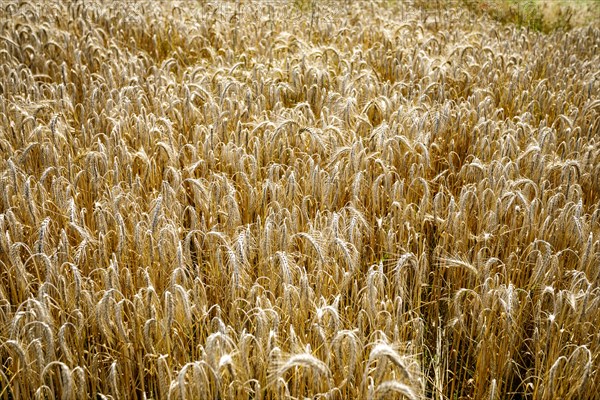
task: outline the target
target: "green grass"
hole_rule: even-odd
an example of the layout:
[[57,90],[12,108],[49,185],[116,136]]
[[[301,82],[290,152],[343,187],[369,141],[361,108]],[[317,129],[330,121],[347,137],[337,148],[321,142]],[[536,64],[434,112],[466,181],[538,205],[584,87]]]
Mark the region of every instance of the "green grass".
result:
[[576,0],[572,1],[562,0],[461,0],[465,6],[476,13],[485,14],[502,23],[512,23],[530,29],[546,33],[558,30],[568,30],[578,27],[596,23],[600,20],[600,0]]

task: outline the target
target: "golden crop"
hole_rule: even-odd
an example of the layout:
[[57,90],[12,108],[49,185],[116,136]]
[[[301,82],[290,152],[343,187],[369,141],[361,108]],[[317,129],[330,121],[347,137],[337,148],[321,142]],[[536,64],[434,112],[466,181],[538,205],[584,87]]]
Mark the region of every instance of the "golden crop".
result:
[[600,387],[600,27],[596,24],[547,34],[499,22],[460,7],[417,8],[407,2],[263,2],[37,1],[19,0],[0,5],[0,398],[248,399],[312,398],[341,399],[599,399]]

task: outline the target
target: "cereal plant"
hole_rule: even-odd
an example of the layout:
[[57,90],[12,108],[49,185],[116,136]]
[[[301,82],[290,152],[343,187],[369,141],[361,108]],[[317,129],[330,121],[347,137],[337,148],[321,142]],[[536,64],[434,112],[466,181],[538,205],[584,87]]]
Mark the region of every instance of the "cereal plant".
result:
[[482,399],[599,399],[600,386],[600,42],[599,19],[540,26],[496,17],[485,2],[333,1],[276,1],[198,2],[10,0],[0,6],[0,399]]

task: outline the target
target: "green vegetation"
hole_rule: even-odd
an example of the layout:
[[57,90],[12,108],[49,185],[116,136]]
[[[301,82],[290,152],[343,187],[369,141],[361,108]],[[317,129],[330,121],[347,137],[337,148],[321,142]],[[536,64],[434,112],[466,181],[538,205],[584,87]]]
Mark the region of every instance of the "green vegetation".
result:
[[577,0],[573,1],[563,0],[462,0],[469,9],[479,14],[484,13],[503,23],[513,23],[517,25],[548,33],[558,29],[563,30],[568,30],[578,26],[584,26],[588,24],[600,22],[600,0]]

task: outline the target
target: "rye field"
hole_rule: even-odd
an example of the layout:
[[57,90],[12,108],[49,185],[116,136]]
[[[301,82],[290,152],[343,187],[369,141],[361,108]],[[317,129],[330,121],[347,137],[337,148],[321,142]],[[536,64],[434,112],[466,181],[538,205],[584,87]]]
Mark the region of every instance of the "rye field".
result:
[[0,3],[0,399],[436,399],[440,400],[561,399],[600,400],[600,18],[598,2],[576,2],[598,18],[582,19],[578,12],[543,9],[545,2],[437,1],[97,1],[11,0]]

